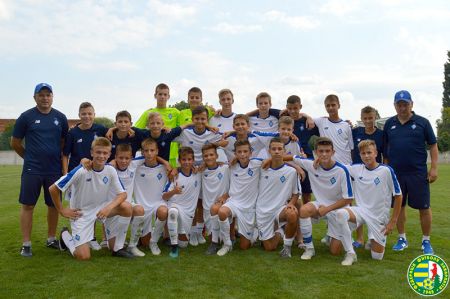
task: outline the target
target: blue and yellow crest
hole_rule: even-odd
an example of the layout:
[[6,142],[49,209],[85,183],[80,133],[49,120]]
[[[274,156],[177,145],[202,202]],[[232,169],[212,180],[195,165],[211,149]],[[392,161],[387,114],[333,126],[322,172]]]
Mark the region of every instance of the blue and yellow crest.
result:
[[421,255],[413,260],[408,268],[407,277],[408,282],[412,289],[418,294],[424,296],[433,296],[442,292],[447,287],[449,275],[448,267],[444,260],[435,255]]

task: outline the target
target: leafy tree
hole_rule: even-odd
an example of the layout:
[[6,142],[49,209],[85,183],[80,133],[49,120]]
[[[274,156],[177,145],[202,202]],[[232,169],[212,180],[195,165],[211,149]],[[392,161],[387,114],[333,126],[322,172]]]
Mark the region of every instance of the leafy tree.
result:
[[444,69],[443,96],[442,103],[443,107],[441,111],[441,119],[437,121],[438,137],[437,135],[438,141],[438,147],[441,152],[450,151],[450,51],[447,52],[448,60],[444,65]]
[[94,121],[94,123],[102,125],[106,127],[106,128],[110,128],[114,126],[114,121],[106,117],[96,117]]
[[445,108],[450,107],[450,51],[447,52],[448,60],[444,65],[444,75],[443,90],[444,88],[443,95],[443,107]]
[[10,143],[10,141],[15,123],[15,121],[13,121],[5,126],[5,130],[4,132],[0,134],[0,150],[11,150]]
[[179,110],[187,109],[189,108],[189,104],[183,100],[179,102],[178,102],[173,105],[169,105],[169,107],[177,108]]

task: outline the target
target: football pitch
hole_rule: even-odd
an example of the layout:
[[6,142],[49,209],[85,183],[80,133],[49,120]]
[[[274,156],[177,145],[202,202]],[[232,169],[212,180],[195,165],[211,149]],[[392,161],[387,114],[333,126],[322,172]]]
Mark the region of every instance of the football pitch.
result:
[[[114,258],[106,251],[94,252],[91,261],[77,262],[67,253],[46,248],[46,210],[44,202],[40,199],[35,209],[32,238],[33,258],[20,257],[21,236],[19,228],[19,205],[18,200],[21,166],[0,166],[0,298],[18,297],[41,298],[83,297],[100,298],[106,297],[153,298],[286,298],[409,298],[418,297],[409,286],[406,277],[407,269],[411,261],[422,253],[420,249],[421,235],[418,212],[408,208],[407,235],[410,247],[403,252],[393,252],[391,248],[396,240],[396,232],[389,236],[384,261],[371,261],[369,250],[357,249],[358,262],[349,268],[339,265],[343,257],[334,257],[329,254],[325,245],[319,243],[326,226],[322,223],[315,226],[313,233],[317,256],[310,261],[301,261],[299,249],[293,249],[293,258],[281,259],[276,252],[265,252],[259,247],[254,247],[247,251],[236,249],[224,257],[205,256],[206,244],[181,250],[179,259],[170,259],[168,248],[161,244],[162,254],[156,257],[146,250],[146,257],[130,260]],[[450,165],[439,165],[439,180],[431,186],[433,218],[432,244],[437,255],[450,264]],[[59,227],[68,226],[68,220],[60,218]],[[450,286],[439,297],[450,297]]]

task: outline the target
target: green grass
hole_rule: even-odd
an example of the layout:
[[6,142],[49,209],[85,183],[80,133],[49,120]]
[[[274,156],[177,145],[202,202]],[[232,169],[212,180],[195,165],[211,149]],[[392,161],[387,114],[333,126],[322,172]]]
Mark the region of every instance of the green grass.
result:
[[[395,234],[389,237],[384,260],[380,262],[371,260],[369,251],[358,250],[358,262],[352,267],[340,267],[341,257],[332,257],[318,240],[325,232],[324,224],[315,227],[314,232],[317,256],[308,262],[300,261],[298,249],[294,251],[294,258],[282,261],[275,252],[267,253],[257,247],[244,252],[237,249],[225,257],[205,256],[206,245],[181,251],[180,258],[174,260],[169,257],[167,248],[161,245],[162,255],[154,258],[147,250],[147,257],[133,260],[114,259],[107,251],[95,252],[89,262],[77,262],[68,254],[45,248],[46,229],[46,207],[40,198],[35,212],[32,238],[34,256],[29,259],[20,256],[21,236],[19,228],[19,206],[18,199],[21,167],[0,166],[0,278],[0,297],[91,297],[127,297],[207,298],[212,297],[235,298],[261,297],[266,298],[315,297],[352,298],[417,297],[406,282],[406,271],[412,259],[421,254],[420,246],[421,238],[417,211],[408,209],[407,231],[410,246],[405,252],[397,253],[390,250],[396,238]],[[433,228],[432,243],[437,254],[450,264],[450,231],[449,220],[450,210],[449,199],[450,165],[439,165],[439,179],[432,187]],[[68,225],[68,220],[60,219],[59,226]],[[448,288],[441,296],[450,296]]]

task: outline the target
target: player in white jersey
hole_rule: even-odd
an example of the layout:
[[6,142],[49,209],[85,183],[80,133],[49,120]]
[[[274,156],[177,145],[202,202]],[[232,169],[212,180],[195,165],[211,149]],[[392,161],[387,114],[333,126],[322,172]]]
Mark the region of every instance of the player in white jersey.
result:
[[265,148],[266,144],[263,142],[264,140],[256,135],[249,132],[249,116],[242,114],[237,114],[233,120],[233,131],[225,133],[225,140],[228,142],[224,148],[225,153],[229,162],[233,160],[235,156],[234,149],[234,142],[242,140],[248,140],[250,144],[252,157],[256,158],[261,151]]
[[181,147],[179,151],[179,162],[181,166],[179,170],[178,175],[173,182],[167,184],[163,194],[163,199],[167,201],[169,210],[168,227],[171,244],[170,256],[176,258],[179,254],[179,247],[187,247],[188,236],[191,229],[191,225],[194,218],[201,187],[201,173],[193,173],[192,169],[194,162],[194,151],[189,147]]
[[210,245],[205,253],[208,255],[215,255],[219,249],[219,236],[220,232],[219,225],[219,218],[218,213],[219,209],[225,201],[222,199],[224,194],[228,193],[230,177],[228,165],[225,164],[219,165],[217,161],[218,157],[217,148],[214,144],[208,144],[202,147],[203,158],[206,169],[201,173],[202,177],[202,183],[201,194],[203,209],[203,218],[205,223],[207,235],[211,234]]
[[[395,174],[392,168],[386,165],[380,164],[376,161],[377,154],[376,143],[372,140],[362,140],[358,146],[361,158],[364,164],[355,164],[348,167],[351,175],[354,179],[354,189],[356,206],[346,208],[349,215],[348,220],[352,229],[355,229],[363,224],[367,224],[372,258],[377,260],[381,260],[384,254],[386,242],[386,237],[395,227],[401,210],[402,196],[401,190]],[[392,200],[394,196],[394,210],[391,217],[389,217]],[[351,244],[352,240],[350,238],[344,241]]]
[[235,142],[235,153],[237,161],[234,165],[230,166],[230,187],[228,193],[224,194],[221,200],[226,201],[220,208],[218,214],[220,231],[224,244],[222,248],[216,253],[221,257],[232,250],[232,243],[230,237],[230,224],[232,219],[237,219],[238,229],[240,236],[240,248],[244,250],[248,249],[257,236],[254,236],[256,218],[255,217],[256,201],[258,196],[260,171],[262,160],[255,158],[251,158],[251,146],[248,140],[240,140]]
[[[63,216],[70,219],[72,234],[64,227],[61,233],[62,246],[67,247],[75,258],[79,260],[86,260],[90,258],[90,252],[89,241],[94,237],[94,223],[98,219],[105,223],[105,228],[110,231],[109,247],[112,248],[113,256],[125,257],[129,258],[133,256],[123,249],[126,235],[131,216],[131,205],[126,200],[126,193],[118,177],[117,173],[113,167],[105,164],[111,153],[111,144],[108,139],[101,137],[94,140],[91,147],[91,155],[93,159],[93,170],[85,169],[80,165],[54,183],[49,189],[52,200],[58,212]],[[65,191],[73,185],[69,208],[62,207],[60,191]],[[122,216],[113,230],[111,226],[109,220],[116,215]],[[111,200],[110,195],[111,191],[116,196]]]
[[[338,255],[340,252],[341,241],[345,238],[351,237],[351,232],[342,228],[343,224],[348,221],[344,219],[348,214],[344,208],[351,204],[353,197],[353,191],[349,172],[345,166],[333,160],[332,156],[334,152],[332,140],[326,137],[319,137],[316,142],[315,149],[315,153],[318,159],[319,168],[315,169],[313,160],[297,157],[293,161],[303,168],[308,172],[313,193],[316,199],[314,202],[307,203],[300,208],[300,224],[304,242],[306,249],[301,258],[305,260],[311,259],[315,254],[314,246],[312,240],[312,229],[311,216],[318,221],[325,218],[328,222],[328,230],[327,235],[331,237],[330,248],[330,252],[334,255]],[[356,260],[356,254],[350,241],[350,247],[343,243],[346,255],[341,265],[352,265]]]
[[[232,110],[232,106],[234,102],[233,94],[230,89],[223,89],[218,92],[219,101],[221,108],[220,113],[210,118],[209,122],[209,126],[218,128],[220,133],[228,132],[233,130],[233,120],[236,115]],[[218,148],[217,151],[219,156],[218,161],[222,162],[226,162],[228,161],[224,151],[222,148]]]
[[179,143],[182,146],[190,147],[194,150],[195,164],[200,165],[202,162],[202,154],[201,150],[203,145],[210,143],[221,145],[222,135],[219,133],[215,133],[207,128],[206,126],[208,123],[208,112],[205,107],[200,105],[192,110],[192,121],[195,127],[191,128],[186,128],[174,141]]
[[[134,180],[134,197],[137,205],[143,206],[144,212],[144,218],[134,218],[132,226],[132,233],[129,246],[136,247],[139,233],[141,232],[137,228],[142,225],[142,245],[149,246],[153,255],[159,255],[161,252],[157,243],[163,231],[167,218],[168,211],[166,202],[162,199],[162,195],[164,188],[168,181],[166,173],[167,169],[164,165],[159,163],[157,159],[158,151],[158,146],[155,140],[151,138],[147,138],[142,143],[142,151],[144,158],[144,163],[137,167]],[[154,229],[152,226],[152,220],[155,216]]]
[[301,192],[298,177],[295,169],[284,163],[283,158],[285,153],[284,148],[284,144],[280,138],[275,137],[271,141],[269,147],[269,152],[271,159],[269,168],[261,170],[258,196],[256,204],[256,220],[259,233],[259,238],[262,242],[265,250],[270,251],[275,250],[282,237],[284,245],[282,250],[279,255],[284,258],[291,257],[291,248],[297,230],[298,220],[298,211],[296,207],[296,203]]
[[266,92],[262,92],[257,95],[256,99],[256,103],[258,110],[258,115],[250,117],[250,127],[252,131],[271,132],[276,132],[278,127],[278,118],[269,114],[269,110],[271,107],[271,96]]
[[333,159],[338,162],[345,165],[352,165],[351,151],[354,147],[351,127],[348,123],[340,118],[338,112],[340,107],[339,98],[335,95],[328,95],[324,102],[328,117],[315,118],[314,121],[319,130],[320,136],[329,138],[332,140],[335,150],[335,154],[333,155]]

